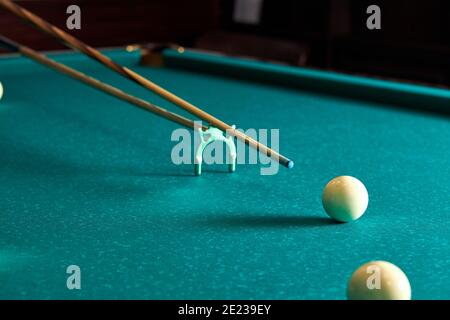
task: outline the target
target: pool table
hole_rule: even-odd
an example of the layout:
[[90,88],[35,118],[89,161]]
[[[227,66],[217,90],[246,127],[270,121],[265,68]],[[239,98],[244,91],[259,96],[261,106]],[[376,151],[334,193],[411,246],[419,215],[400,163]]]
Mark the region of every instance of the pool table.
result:
[[[260,175],[260,165],[238,164],[235,173],[228,173],[225,165],[205,165],[201,177],[194,176],[193,165],[176,165],[170,159],[175,143],[170,134],[181,126],[125,103],[25,58],[13,55],[0,57],[0,79],[5,91],[0,103],[0,299],[345,299],[347,283],[353,271],[363,263],[373,260],[386,260],[399,266],[410,279],[413,299],[450,299],[450,90],[295,67],[186,49],[169,48],[150,53],[143,49],[129,47],[104,50],[105,54],[228,123],[243,128],[279,128],[280,152],[296,162],[293,169],[281,167],[276,175]],[[359,220],[349,223],[336,223],[325,214],[321,201],[322,191],[329,180],[339,175],[350,175],[362,180],[369,193],[369,207]],[[48,55],[54,59],[170,110],[189,117],[186,112],[82,55],[74,52],[61,52]],[[69,265],[78,265],[81,271],[81,290],[69,290],[66,285]]]

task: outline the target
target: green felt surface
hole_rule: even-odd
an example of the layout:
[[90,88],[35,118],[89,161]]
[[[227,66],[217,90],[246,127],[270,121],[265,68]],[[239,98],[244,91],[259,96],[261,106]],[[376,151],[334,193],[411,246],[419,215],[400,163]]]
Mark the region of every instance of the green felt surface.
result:
[[[188,299],[344,299],[347,282],[352,272],[361,264],[371,260],[387,260],[401,267],[410,279],[414,299],[450,299],[450,202],[450,119],[393,108],[389,103],[377,103],[328,95],[285,86],[238,79],[180,68],[183,59],[167,68],[150,68],[137,65],[139,54],[115,51],[108,53],[119,61],[227,122],[242,128],[280,128],[281,152],[297,163],[292,171],[281,167],[277,175],[261,177],[259,165],[238,165],[236,173],[228,174],[225,166],[204,166],[204,176],[194,178],[192,165],[175,166],[169,159],[174,144],[169,137],[177,125],[133,107],[23,58],[0,58],[0,80],[6,89],[0,105],[0,298],[63,299],[97,298]],[[346,174],[359,178],[369,190],[369,208],[361,220],[348,224],[335,224],[324,213],[321,203],[322,188],[333,177]],[[139,96],[173,110],[179,111],[161,99],[78,54],[64,54],[57,59]],[[82,290],[69,291],[66,287],[66,266],[80,265],[82,273]],[[230,67],[249,66],[250,62],[236,60]]]

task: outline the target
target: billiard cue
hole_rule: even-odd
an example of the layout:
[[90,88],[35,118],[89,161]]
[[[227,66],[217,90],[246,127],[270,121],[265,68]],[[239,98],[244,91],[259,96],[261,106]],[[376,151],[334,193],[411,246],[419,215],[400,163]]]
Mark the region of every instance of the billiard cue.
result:
[[244,142],[251,147],[279,162],[282,165],[288,168],[293,168],[294,162],[263,144],[257,141],[206,112],[172,93],[128,68],[117,63],[97,50],[89,46],[78,39],[22,7],[14,3],[10,0],[0,0],[0,5],[14,14],[31,24],[38,29],[54,37],[69,47],[87,55],[125,77],[146,88],[203,120],[213,126],[218,128],[223,131],[226,132]]
[[[167,110],[137,97],[131,95],[111,85],[107,84],[54,60],[26,46],[17,43],[0,35],[0,47],[3,47],[11,51],[20,53],[25,56],[35,61],[61,73],[69,76],[90,86],[131,104],[153,113],[157,115],[189,128],[193,128],[199,125],[194,123],[194,121]],[[207,130],[207,126],[202,126],[202,130]]]

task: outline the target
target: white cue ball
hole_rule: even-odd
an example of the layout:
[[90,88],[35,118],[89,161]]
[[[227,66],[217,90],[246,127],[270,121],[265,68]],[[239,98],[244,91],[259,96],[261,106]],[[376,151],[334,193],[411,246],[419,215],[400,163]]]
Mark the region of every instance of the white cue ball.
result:
[[348,222],[353,221],[361,217],[367,208],[369,199],[367,190],[362,182],[355,178],[350,176],[340,176],[331,180],[324,188],[322,198],[322,203],[325,210],[330,217],[340,222]]
[[1,81],[0,84],[0,101],[3,95],[3,87]]
[[348,284],[347,293],[347,298],[350,300],[411,300],[411,288],[409,280],[403,271],[398,267],[391,263],[384,261],[374,261],[365,264],[358,268],[352,275]]

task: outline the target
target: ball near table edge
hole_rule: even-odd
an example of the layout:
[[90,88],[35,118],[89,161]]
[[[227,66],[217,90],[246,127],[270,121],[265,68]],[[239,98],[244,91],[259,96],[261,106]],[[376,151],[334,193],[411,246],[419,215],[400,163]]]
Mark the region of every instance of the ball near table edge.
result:
[[347,289],[347,298],[350,300],[411,300],[411,288],[410,283],[405,273],[398,266],[386,261],[373,261],[362,265],[353,273],[349,281]]
[[338,176],[331,180],[324,188],[322,196],[322,204],[327,214],[332,218],[340,222],[348,222],[356,220],[362,216],[367,208],[369,199],[367,190],[363,183],[354,177],[348,176]]

